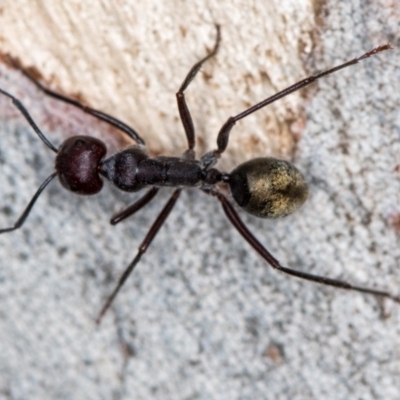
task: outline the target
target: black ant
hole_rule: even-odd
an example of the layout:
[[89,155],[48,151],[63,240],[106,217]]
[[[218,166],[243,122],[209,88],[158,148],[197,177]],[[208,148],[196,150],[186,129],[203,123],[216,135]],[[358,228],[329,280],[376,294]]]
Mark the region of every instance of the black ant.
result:
[[236,203],[247,212],[260,218],[279,218],[289,215],[301,206],[307,199],[308,189],[304,178],[297,168],[286,161],[269,157],[252,159],[238,166],[230,173],[225,173],[218,170],[214,166],[228,146],[230,132],[236,122],[287,95],[307,86],[320,78],[357,63],[373,55],[391,48],[389,44],[377,47],[357,58],[302,80],[253,106],[226,121],[219,131],[217,139],[217,149],[207,153],[199,159],[195,159],[195,132],[190,112],[186,103],[184,92],[199,71],[203,63],[216,54],[220,43],[220,29],[217,25],[217,37],[213,50],[192,67],[176,94],[179,112],[188,143],[188,148],[181,157],[160,156],[152,158],[147,155],[144,141],[135,130],[112,116],[86,106],[77,101],[48,89],[26,71],[21,70],[35,85],[47,95],[79,108],[85,112],[119,129],[137,143],[130,146],[105,159],[107,149],[103,142],[91,136],[74,136],[64,141],[58,149],[52,145],[37,126],[28,112],[19,100],[0,88],[0,93],[10,98],[43,142],[56,154],[55,163],[55,170],[41,185],[22,214],[13,226],[0,230],[0,233],[10,232],[22,226],[41,193],[54,177],[58,176],[61,183],[68,191],[83,195],[94,195],[102,189],[103,183],[102,177],[108,179],[118,188],[127,192],[134,192],[150,187],[146,194],[129,207],[112,217],[110,224],[115,225],[138,211],[155,197],[162,186],[172,187],[176,188],[171,197],[158,216],[140,245],[135,257],[122,274],[116,287],[105,303],[96,320],[98,324],[126,280],[144,254],[176,203],[183,187],[197,187],[204,192],[218,199],[228,219],[244,238],[273,268],[293,276],[315,282],[336,287],[389,298],[400,303],[400,296],[395,296],[386,291],[356,286],[344,281],[298,271],[282,266],[254,236],[242,221],[234,207],[217,185],[224,185],[228,187]]

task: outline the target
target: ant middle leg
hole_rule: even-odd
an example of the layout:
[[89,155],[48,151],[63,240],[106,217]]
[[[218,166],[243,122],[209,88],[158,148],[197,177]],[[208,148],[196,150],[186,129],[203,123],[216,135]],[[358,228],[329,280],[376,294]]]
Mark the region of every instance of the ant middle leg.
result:
[[212,57],[217,53],[221,37],[220,32],[220,26],[216,24],[217,34],[215,44],[213,50],[209,53],[202,59],[195,64],[193,66],[185,78],[181,86],[176,94],[178,108],[180,116],[185,132],[188,142],[188,151],[190,152],[194,150],[195,144],[195,131],[192,119],[190,112],[186,103],[184,92],[195,77],[199,71],[203,63]]
[[110,221],[110,225],[115,225],[134,214],[142,208],[147,204],[155,197],[159,190],[159,188],[154,186],[143,196],[134,203],[112,217]]
[[[132,261],[124,271],[119,280],[115,288],[111,294],[107,299],[100,312],[96,319],[96,323],[99,324],[102,318],[110,306],[131,273],[140,260],[142,256],[150,245],[156,235],[166,220],[176,203],[180,195],[181,189],[176,189],[166,204],[149,230],[147,234],[144,239],[140,245],[137,253],[135,257]],[[151,193],[151,189],[143,198],[138,201],[140,201]]]
[[33,83],[43,92],[47,95],[61,101],[78,108],[88,114],[93,116],[106,123],[118,129],[123,132],[127,135],[137,143],[140,144],[145,145],[145,142],[135,130],[125,123],[110,115],[101,111],[94,109],[83,104],[76,100],[61,94],[46,87],[35,78],[32,73],[29,72],[29,70],[23,68],[16,60],[9,56],[8,58],[13,67],[19,70]]

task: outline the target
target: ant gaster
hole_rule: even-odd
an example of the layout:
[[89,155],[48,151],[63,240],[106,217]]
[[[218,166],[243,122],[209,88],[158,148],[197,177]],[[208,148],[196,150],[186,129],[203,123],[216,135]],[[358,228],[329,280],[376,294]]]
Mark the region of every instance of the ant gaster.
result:
[[226,121],[218,133],[216,149],[203,155],[199,160],[195,158],[195,132],[190,112],[186,103],[184,92],[199,71],[203,63],[216,54],[220,43],[220,29],[217,25],[217,39],[211,52],[193,66],[184,80],[176,95],[179,112],[188,143],[188,148],[181,157],[158,156],[153,158],[149,157],[145,149],[145,142],[134,129],[113,117],[46,88],[31,75],[16,65],[45,94],[79,108],[119,129],[137,143],[126,148],[105,159],[107,150],[104,142],[89,136],[73,136],[68,139],[57,149],[45,137],[21,102],[9,93],[0,89],[0,93],[10,98],[43,142],[56,153],[55,170],[41,185],[20,217],[12,227],[1,229],[0,234],[18,229],[23,225],[38,197],[54,177],[58,176],[61,183],[66,189],[77,194],[88,195],[97,194],[103,187],[103,176],[120,189],[127,192],[134,192],[150,187],[146,194],[130,206],[113,217],[110,222],[113,226],[135,213],[152,200],[162,186],[177,187],[149,230],[141,244],[135,257],[122,274],[116,287],[106,301],[97,318],[98,324],[128,277],[144,254],[176,203],[183,187],[197,187],[204,192],[218,199],[228,219],[244,238],[261,256],[266,262],[279,271],[307,280],[336,287],[390,298],[400,303],[400,297],[393,295],[386,291],[352,285],[347,282],[299,271],[282,266],[254,236],[241,220],[235,208],[218,187],[222,184],[227,185],[236,203],[247,212],[260,218],[280,218],[292,213],[304,203],[308,195],[308,189],[305,180],[296,167],[286,161],[268,157],[252,159],[238,166],[230,173],[224,173],[213,167],[227,148],[231,130],[238,121],[266,106],[314,82],[320,78],[357,63],[380,52],[391,48],[389,44],[377,47],[361,56],[335,67],[302,80],[253,106]]

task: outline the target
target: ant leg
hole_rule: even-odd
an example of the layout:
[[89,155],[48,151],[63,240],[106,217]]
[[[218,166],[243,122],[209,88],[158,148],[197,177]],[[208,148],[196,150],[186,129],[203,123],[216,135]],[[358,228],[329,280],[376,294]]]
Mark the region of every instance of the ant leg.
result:
[[308,77],[264,100],[249,108],[237,115],[228,119],[220,130],[217,139],[217,149],[205,155],[205,162],[211,163],[216,161],[226,149],[228,144],[230,131],[237,121],[246,117],[264,107],[296,91],[309,85],[319,79],[332,73],[358,63],[367,58],[381,52],[392,48],[389,44],[377,47],[359,57],[322,72]]
[[57,153],[58,151],[49,141],[41,131],[32,118],[26,109],[20,101],[15,97],[9,93],[1,89],[0,88],[0,93],[1,93],[11,99],[16,108],[18,109],[39,137],[53,152]]
[[57,174],[57,172],[55,172],[47,178],[41,185],[25,209],[22,214],[17,221],[13,226],[8,228],[0,229],[0,234],[13,231],[21,227],[24,223],[35,203],[38,198],[42,192],[51,181]]
[[111,225],[115,225],[132,215],[138,211],[148,203],[155,197],[159,190],[160,189],[156,187],[152,187],[144,196],[139,199],[133,204],[122,211],[113,216],[110,222]]
[[223,194],[215,190],[207,192],[216,197],[221,203],[225,213],[232,224],[249,244],[260,254],[262,258],[270,264],[273,268],[290,275],[303,279],[321,284],[333,286],[338,288],[356,291],[368,294],[380,296],[389,298],[397,302],[400,302],[400,296],[396,296],[386,291],[358,286],[339,280],[316,275],[294,270],[281,266],[278,260],[274,258],[271,254],[254,236],[248,229],[240,218],[234,208]]
[[178,108],[180,116],[186,135],[188,142],[188,150],[190,151],[194,149],[195,145],[195,131],[192,119],[188,108],[186,102],[184,92],[195,77],[199,71],[203,63],[212,57],[216,54],[219,46],[221,36],[220,35],[220,26],[216,24],[217,34],[216,41],[213,50],[209,53],[202,59],[195,64],[191,69],[185,78],[180,88],[176,94]]
[[100,111],[87,106],[73,99],[56,92],[47,88],[42,84],[27,70],[23,69],[16,60],[9,56],[8,58],[14,67],[18,69],[32,82],[43,92],[47,95],[61,101],[76,107],[89,114],[103,121],[120,130],[126,134],[137,143],[144,145],[145,143],[143,139],[139,135],[136,131],[125,123],[115,118],[110,115]]
[[137,253],[135,257],[125,270],[121,276],[116,287],[106,301],[97,318],[96,319],[96,323],[99,324],[102,318],[110,306],[116,296],[128,277],[140,260],[142,256],[146,251],[149,246],[161,227],[163,225],[172,209],[176,203],[182,189],[176,189],[173,194],[158,216],[157,218],[149,230],[146,236],[140,245]]

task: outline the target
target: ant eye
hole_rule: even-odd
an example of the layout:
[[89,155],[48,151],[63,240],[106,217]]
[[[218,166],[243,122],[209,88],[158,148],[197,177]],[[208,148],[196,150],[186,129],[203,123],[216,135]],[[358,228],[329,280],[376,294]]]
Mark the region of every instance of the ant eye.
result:
[[77,139],[74,141],[74,145],[77,147],[80,147],[84,145],[85,143],[86,142],[82,139]]

